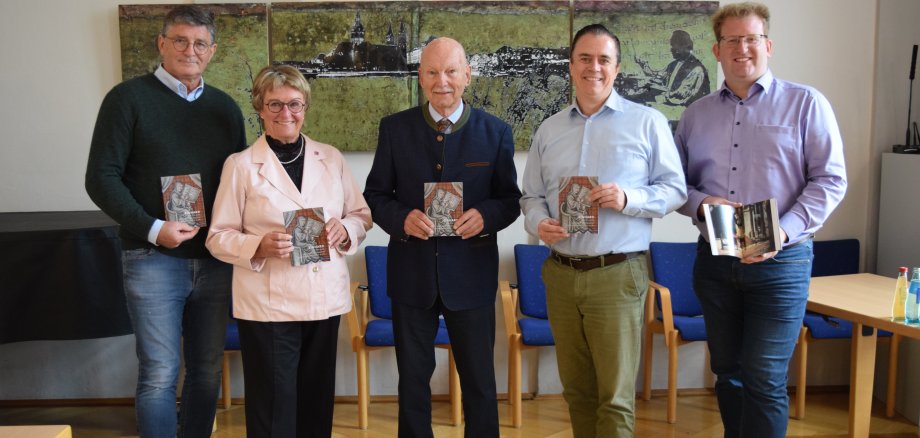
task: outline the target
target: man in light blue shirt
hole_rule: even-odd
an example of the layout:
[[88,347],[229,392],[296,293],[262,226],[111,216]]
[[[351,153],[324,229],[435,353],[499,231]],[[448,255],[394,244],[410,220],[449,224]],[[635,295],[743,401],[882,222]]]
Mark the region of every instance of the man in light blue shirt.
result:
[[[804,317],[813,256],[812,237],[843,198],[847,186],[842,141],[834,114],[827,100],[815,89],[775,78],[766,65],[772,53],[772,41],[768,39],[769,11],[766,6],[755,3],[730,4],[718,10],[712,20],[716,41],[712,49],[726,77],[722,88],[694,103],[684,112],[675,135],[687,179],[688,201],[679,211],[692,218],[702,231],[694,269],[694,288],[701,303],[707,331],[712,371],[717,375],[716,390],[726,437],[785,437],[788,420],[787,370]],[[737,207],[775,197],[783,246],[781,251],[742,258],[711,255],[702,212],[702,204],[728,204]]]
[[[524,172],[522,206],[527,231],[547,243],[553,250],[543,267],[549,318],[556,344],[558,365],[575,437],[630,437],[634,428],[635,381],[638,370],[642,316],[648,277],[645,253],[650,243],[652,218],[659,218],[683,205],[687,195],[679,159],[665,116],[655,110],[627,101],[612,90],[620,62],[619,40],[603,26],[595,23],[576,32],[571,49],[570,72],[576,91],[576,103],[544,121],[535,135]],[[567,233],[559,221],[560,177],[596,176],[599,184],[591,189],[587,200],[597,207],[598,233]]]

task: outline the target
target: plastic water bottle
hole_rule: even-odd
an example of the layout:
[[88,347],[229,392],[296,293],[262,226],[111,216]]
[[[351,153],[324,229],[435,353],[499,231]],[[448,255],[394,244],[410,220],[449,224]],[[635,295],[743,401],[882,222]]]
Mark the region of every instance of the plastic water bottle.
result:
[[916,324],[920,323],[920,301],[920,268],[913,268],[905,306],[905,322],[912,324]]
[[908,294],[908,267],[900,267],[897,279],[895,292],[892,307],[891,316],[893,320],[903,322],[905,318],[907,294]]

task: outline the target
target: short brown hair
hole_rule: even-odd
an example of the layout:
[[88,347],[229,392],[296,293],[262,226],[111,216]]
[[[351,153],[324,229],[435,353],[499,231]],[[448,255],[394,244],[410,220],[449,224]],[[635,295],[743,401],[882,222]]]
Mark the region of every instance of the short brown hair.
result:
[[268,65],[260,70],[253,82],[251,100],[254,109],[258,112],[262,110],[264,103],[264,97],[267,92],[284,86],[289,86],[301,92],[304,96],[305,110],[309,109],[311,101],[311,90],[309,84],[303,75],[295,67],[288,65],[280,64],[278,65]]
[[721,33],[721,27],[725,20],[731,18],[744,18],[753,15],[757,16],[763,21],[764,31],[765,35],[769,33],[769,23],[770,13],[768,7],[760,3],[750,2],[729,4],[722,7],[712,16],[711,21],[716,41],[720,41],[722,36]]

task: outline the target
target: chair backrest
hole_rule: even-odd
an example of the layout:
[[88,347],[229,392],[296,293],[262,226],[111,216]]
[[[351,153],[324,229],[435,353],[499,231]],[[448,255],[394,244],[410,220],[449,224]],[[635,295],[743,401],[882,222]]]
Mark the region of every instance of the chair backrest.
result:
[[814,241],[814,258],[812,268],[812,277],[835,275],[853,274],[859,272],[860,246],[858,239],[843,239],[839,240]]
[[370,311],[375,317],[385,319],[392,319],[392,311],[391,302],[387,294],[387,247],[383,246],[365,246],[366,269],[368,280],[368,292],[370,300]]
[[546,296],[546,291],[541,272],[542,265],[550,253],[550,249],[542,245],[517,244],[514,248],[519,298],[521,313],[529,317],[547,319]]
[[[672,314],[680,316],[697,316],[702,315],[701,306],[696,296],[693,286],[693,269],[697,248],[697,242],[684,243],[652,242],[650,246],[650,255],[654,281],[670,290],[672,306]],[[656,297],[656,304],[660,310],[660,300]]]

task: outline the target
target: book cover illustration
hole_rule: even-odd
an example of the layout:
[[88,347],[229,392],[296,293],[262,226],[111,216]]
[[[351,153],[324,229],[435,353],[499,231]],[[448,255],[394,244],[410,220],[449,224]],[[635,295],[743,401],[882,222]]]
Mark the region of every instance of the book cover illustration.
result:
[[703,204],[708,236],[712,255],[728,255],[741,258],[759,255],[775,251],[781,248],[778,213],[776,207],[776,199],[770,199],[761,201],[736,208],[729,205],[723,205]]
[[589,194],[592,188],[598,185],[598,178],[594,176],[570,176],[560,178],[559,187],[559,210],[561,226],[569,233],[598,233],[598,206],[588,201]]
[[161,177],[161,186],[165,215],[165,220],[183,222],[192,226],[201,227],[207,226],[207,221],[202,191],[201,177],[198,173],[194,174]]
[[454,223],[463,215],[463,182],[437,182],[437,183],[424,183],[424,209],[426,216],[434,223],[434,236],[441,237],[458,236],[453,229]]
[[291,235],[294,250],[291,254],[291,266],[297,266],[331,260],[324,220],[323,208],[307,208],[283,212],[285,232]]

